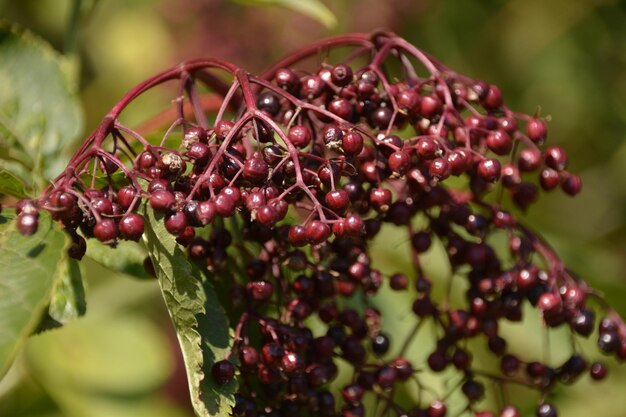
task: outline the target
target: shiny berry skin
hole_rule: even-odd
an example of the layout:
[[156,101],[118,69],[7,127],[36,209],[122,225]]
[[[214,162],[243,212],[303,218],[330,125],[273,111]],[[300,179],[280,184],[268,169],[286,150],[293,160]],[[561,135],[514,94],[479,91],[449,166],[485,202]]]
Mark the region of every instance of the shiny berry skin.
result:
[[215,362],[212,367],[211,372],[213,379],[220,385],[224,385],[231,381],[234,377],[235,373],[235,367],[233,363],[227,360],[220,360],[222,361]]
[[163,190],[157,190],[150,195],[149,202],[151,206],[155,211],[162,212],[166,212],[172,209],[176,201],[174,196],[171,192]]
[[321,243],[325,241],[330,237],[332,233],[330,228],[327,224],[322,222],[318,220],[314,220],[306,226],[305,235],[306,233],[306,239],[312,244],[317,244]]
[[268,113],[272,116],[276,116],[280,110],[280,103],[278,97],[271,92],[268,91],[261,93],[257,101],[257,106],[259,109]]
[[269,300],[272,296],[274,290],[271,282],[261,280],[263,281],[252,281],[247,284],[247,289],[252,299],[259,301],[265,301]]
[[558,417],[558,415],[555,407],[549,403],[545,403],[540,405],[537,409],[536,416],[539,417]]
[[499,417],[521,417],[521,415],[519,411],[516,407],[510,405],[506,405],[500,412],[498,416]]
[[144,222],[143,218],[139,215],[134,213],[129,213],[122,218],[119,224],[119,229],[121,236],[125,239],[133,241],[138,241],[142,237],[144,230]]
[[210,223],[212,223],[217,213],[216,204],[212,201],[204,201],[198,203],[193,213],[194,216],[200,225],[205,226]]
[[287,91],[292,93],[296,92],[300,84],[300,80],[297,74],[293,70],[286,68],[282,68],[276,71],[275,78],[276,84]]
[[354,112],[353,105],[347,100],[343,98],[339,98],[330,102],[328,106],[328,110],[332,113],[345,120],[352,120]]
[[430,417],[445,417],[447,413],[447,407],[444,402],[438,400],[433,402],[432,402],[428,408],[427,409],[427,416]]
[[496,182],[500,178],[501,172],[501,165],[497,159],[484,159],[478,163],[477,170],[478,174],[484,181],[489,182]]
[[388,165],[391,170],[395,173],[399,175],[404,175],[408,170],[410,166],[410,159],[409,155],[405,152],[401,151],[396,151],[389,156],[388,161]]
[[300,94],[303,98],[312,99],[320,96],[324,90],[325,86],[324,83],[320,77],[316,75],[310,75],[303,78],[300,91]]
[[253,157],[246,160],[244,164],[243,171],[243,177],[252,183],[256,185],[262,184],[266,181],[269,174],[269,166],[262,158],[258,157]]
[[535,149],[526,148],[522,150],[519,155],[518,166],[521,172],[530,172],[535,171],[541,166],[542,158],[541,152]]
[[428,171],[430,176],[435,180],[440,181],[444,180],[449,177],[451,173],[451,169],[447,159],[445,158],[434,158],[430,163]]
[[402,91],[398,96],[396,100],[398,107],[406,112],[413,110],[419,102],[420,98],[419,94],[416,91],[407,89]]
[[224,193],[220,193],[215,199],[215,206],[216,214],[223,217],[228,217],[232,216],[235,212],[236,208],[236,203],[231,197]]
[[383,356],[389,350],[390,344],[389,339],[387,335],[383,333],[380,333],[373,338],[371,343],[373,352],[378,356]]
[[28,212],[22,212],[18,215],[17,222],[17,227],[21,234],[25,236],[30,236],[36,233],[38,226],[38,216],[35,211],[34,213]]
[[568,157],[565,151],[561,147],[553,146],[546,149],[545,154],[545,162],[547,166],[557,171],[563,171],[567,167],[568,161]]
[[564,180],[562,181],[561,186],[562,190],[568,195],[573,196],[577,194],[581,191],[582,185],[582,181],[579,176],[572,174],[568,174]]
[[178,236],[183,233],[187,225],[187,218],[183,212],[178,211],[173,213],[168,214],[165,219],[165,227],[172,235]]
[[347,65],[343,64],[339,64],[334,66],[331,70],[331,80],[336,86],[343,87],[347,85],[352,82],[353,78],[353,74],[352,69]]
[[288,237],[291,244],[295,246],[303,246],[307,244],[307,237],[306,228],[301,225],[292,225],[289,230]]
[[233,128],[235,124],[231,121],[227,120],[221,120],[216,123],[214,130],[215,136],[216,134],[216,139],[220,142],[224,141]]
[[416,147],[416,151],[419,157],[424,159],[429,160],[433,159],[438,156],[441,151],[439,146],[435,140],[426,136],[425,138],[420,138],[417,142]]
[[377,188],[373,189],[370,195],[370,201],[375,209],[381,211],[387,211],[391,203],[392,195],[390,190],[383,188]]
[[358,132],[354,131],[347,131],[341,140],[341,148],[346,155],[356,155],[360,153],[363,149],[363,137]]
[[534,119],[529,120],[526,128],[528,137],[535,143],[542,143],[545,139],[547,135],[547,126],[545,120],[538,119],[532,118]]
[[441,113],[443,106],[441,100],[437,97],[433,95],[428,95],[421,98],[419,105],[419,111],[422,116],[426,118],[430,118]]
[[102,242],[107,243],[114,241],[118,234],[118,229],[115,221],[111,219],[105,218],[96,223],[94,227],[93,232],[95,237]]
[[350,203],[349,195],[346,190],[341,189],[333,190],[326,194],[325,201],[329,208],[338,213],[344,212],[348,207]]
[[207,163],[211,155],[211,152],[209,146],[203,143],[198,142],[193,144],[192,144],[186,154],[189,158],[197,164],[201,165]]
[[121,188],[117,193],[117,200],[120,205],[125,209],[129,209],[131,206],[137,194],[137,190],[132,186],[128,185]]
[[313,135],[309,127],[302,125],[293,125],[288,132],[287,137],[291,142],[295,146],[300,149],[304,148],[310,144],[312,139]]
[[599,362],[595,362],[591,364],[590,370],[590,374],[593,380],[599,381],[605,379],[607,375],[607,369],[605,365]]
[[491,151],[498,155],[505,155],[511,152],[513,145],[513,141],[509,135],[503,130],[495,130],[488,133],[486,141],[487,145]]

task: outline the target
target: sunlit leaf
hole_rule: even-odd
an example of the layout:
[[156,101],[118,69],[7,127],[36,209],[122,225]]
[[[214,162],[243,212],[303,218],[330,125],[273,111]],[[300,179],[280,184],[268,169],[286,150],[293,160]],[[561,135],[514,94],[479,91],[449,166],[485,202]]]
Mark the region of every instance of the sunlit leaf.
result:
[[151,278],[144,268],[143,263],[148,254],[142,246],[134,242],[120,241],[116,248],[112,248],[94,239],[92,239],[87,246],[86,256],[94,260],[102,265],[115,271],[131,275],[138,278]]
[[62,324],[66,324],[68,322],[84,315],[86,311],[85,293],[80,269],[78,262],[69,258],[64,266],[64,272],[62,278],[57,284],[52,295],[49,308],[49,313],[51,318]]
[[18,176],[5,169],[0,169],[0,195],[3,194],[12,196],[18,198],[23,198],[27,196],[25,184]]
[[0,377],[6,372],[13,359],[27,338],[35,329],[50,299],[52,290],[63,274],[63,266],[66,261],[66,249],[68,242],[65,235],[46,212],[40,214],[38,231],[34,236],[25,237],[17,230],[14,213],[3,213],[0,217],[0,270],[2,274],[0,280]]
[[175,327],[185,362],[192,403],[197,415],[203,417],[229,415],[234,402],[234,393],[237,385],[234,380],[223,386],[216,384],[212,379],[210,373],[212,365],[217,361],[222,360],[230,350],[231,339],[230,330],[226,315],[209,280],[195,265],[191,263],[182,247],[177,244],[174,237],[165,229],[162,219],[157,219],[152,209],[146,209],[146,229],[144,237],[159,281],[165,302]]
[[18,160],[29,168],[40,183],[44,177],[51,178],[61,173],[67,161],[63,152],[77,136],[82,129],[82,113],[74,84],[68,78],[64,59],[48,44],[34,35],[0,24],[0,105],[0,146],[9,160]]

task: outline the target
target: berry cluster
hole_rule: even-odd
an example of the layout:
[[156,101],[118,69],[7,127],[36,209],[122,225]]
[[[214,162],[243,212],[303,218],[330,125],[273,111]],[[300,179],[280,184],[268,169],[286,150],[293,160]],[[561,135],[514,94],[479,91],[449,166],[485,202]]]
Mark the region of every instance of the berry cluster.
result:
[[[598,348],[622,359],[626,358],[626,324],[586,283],[569,271],[548,244],[535,232],[520,222],[516,213],[523,212],[544,192],[559,188],[571,196],[581,191],[581,178],[567,170],[568,156],[559,146],[546,146],[547,126],[543,117],[512,112],[505,104],[499,88],[455,72],[392,33],[382,33],[346,35],[316,43],[288,56],[259,77],[215,58],[187,62],[146,81],[123,98],[77,152],[66,169],[38,199],[19,203],[19,228],[25,235],[36,231],[37,209],[49,210],[75,241],[69,254],[80,259],[85,252],[85,237],[94,237],[114,247],[118,239],[137,241],[143,236],[142,200],[162,216],[165,227],[187,251],[189,257],[217,275],[216,285],[230,286],[230,304],[224,306],[234,319],[235,339],[231,356],[214,364],[211,376],[221,385],[236,377],[240,384],[233,416],[332,416],[397,415],[439,417],[451,414],[447,400],[454,392],[463,394],[466,415],[514,417],[521,414],[507,399],[499,412],[481,411],[486,388],[496,381],[504,392],[511,383],[529,387],[539,393],[538,417],[558,415],[547,396],[560,383],[570,383],[586,371],[595,379],[604,379],[607,369],[600,363],[589,364],[574,342],[571,356],[564,364],[552,364],[511,352],[499,330],[501,321],[520,322],[528,306],[538,311],[546,327],[567,327],[573,335],[590,336],[599,325]],[[168,81],[178,82],[174,116],[158,140],[121,122],[122,110],[142,94]],[[371,247],[382,227],[392,227],[407,240],[412,269],[384,274],[376,264]],[[413,305],[397,305],[398,314],[409,313],[415,323],[414,332],[390,337],[373,296],[383,287],[413,295]],[[428,275],[423,264],[424,254],[437,247],[442,249],[455,281],[441,282]],[[476,365],[468,341],[485,338],[490,354],[500,363],[499,372],[487,371]],[[455,383],[442,392],[429,387],[422,375],[456,369]],[[341,373],[349,372],[337,396],[328,385]],[[424,349],[429,346],[424,363],[411,363],[410,351]],[[453,286],[463,289],[460,303],[449,297]],[[431,323],[435,331],[423,332],[424,323]],[[592,299],[602,308],[591,309],[587,300]],[[434,288],[448,286],[442,297]],[[495,244],[507,240],[507,251]]]

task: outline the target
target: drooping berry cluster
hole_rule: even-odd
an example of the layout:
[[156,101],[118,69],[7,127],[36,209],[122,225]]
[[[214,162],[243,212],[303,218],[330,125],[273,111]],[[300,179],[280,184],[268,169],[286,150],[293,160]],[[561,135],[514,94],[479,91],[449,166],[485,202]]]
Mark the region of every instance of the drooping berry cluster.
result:
[[[346,35],[313,44],[285,58],[259,77],[215,58],[187,62],[144,82],[122,99],[71,160],[67,169],[40,198],[19,205],[19,229],[27,235],[36,229],[37,209],[49,210],[75,240],[70,254],[78,259],[85,253],[85,237],[93,237],[114,246],[118,239],[138,241],[143,234],[142,200],[163,216],[164,225],[187,250],[189,257],[216,274],[216,286],[230,286],[231,303],[224,306],[235,320],[235,341],[231,356],[215,364],[211,376],[219,383],[240,380],[233,416],[328,416],[401,415],[439,417],[450,415],[446,399],[456,391],[464,396],[467,415],[512,417],[520,415],[514,404],[504,404],[499,413],[480,410],[487,384],[496,381],[505,392],[509,384],[520,384],[539,391],[538,417],[557,416],[546,397],[559,382],[569,383],[588,370],[594,379],[604,379],[607,370],[600,362],[589,365],[574,343],[572,357],[563,364],[553,364],[511,353],[498,323],[522,321],[526,305],[538,310],[546,327],[568,327],[573,335],[590,336],[597,326],[596,313],[588,305],[588,298],[601,299],[585,282],[572,274],[542,238],[519,221],[515,213],[527,209],[545,191],[559,188],[573,196],[581,190],[581,179],[567,170],[567,153],[558,146],[545,146],[548,125],[540,116],[515,113],[506,106],[499,87],[458,74],[392,33],[368,35]],[[174,119],[159,136],[132,129],[121,121],[122,110],[140,95],[168,81],[178,82]],[[383,227],[392,227],[407,237],[412,270],[382,273],[372,253],[372,243]],[[384,318],[372,297],[383,287],[414,294],[413,305],[397,305],[398,314],[411,313],[416,326],[410,334],[389,336],[385,331]],[[427,276],[422,257],[434,246],[441,248],[464,298],[461,304],[435,294],[434,287],[450,285]],[[602,304],[598,346],[604,352],[626,358],[626,325],[614,311]],[[482,370],[474,363],[469,340],[486,338],[488,349],[501,364],[499,374]],[[456,368],[458,381],[442,393],[427,386],[421,375]],[[338,397],[328,387],[340,371],[340,363],[350,374]],[[406,357],[421,346],[433,346],[423,363],[413,363]],[[495,246],[493,237],[505,237],[507,250]],[[432,323],[435,332],[420,331],[424,323]],[[204,87],[212,91],[204,98],[200,93]],[[366,413],[367,400],[376,406]],[[319,55],[330,56],[320,64]]]

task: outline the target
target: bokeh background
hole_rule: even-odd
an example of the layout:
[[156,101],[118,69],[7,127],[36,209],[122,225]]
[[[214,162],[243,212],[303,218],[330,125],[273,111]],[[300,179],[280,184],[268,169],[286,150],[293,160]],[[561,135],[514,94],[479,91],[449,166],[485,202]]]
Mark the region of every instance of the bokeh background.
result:
[[[272,60],[306,43],[329,35],[352,31],[365,32],[384,27],[394,31],[458,71],[500,86],[510,108],[531,114],[541,107],[541,114],[551,116],[549,142],[563,146],[570,153],[571,171],[580,173],[584,181],[583,193],[573,200],[560,193],[547,195],[527,214],[528,222],[543,232],[571,268],[606,294],[607,300],[626,316],[626,1],[611,0],[361,0],[325,1],[325,8],[302,9],[301,4],[308,1],[230,0],[0,0],[0,18],[30,29],[73,58],[85,114],[85,135],[94,128],[122,95],[141,80],[184,59],[205,56],[220,56],[254,72],[262,69]],[[7,377],[0,381],[0,417],[127,417],[193,416],[187,403],[186,384],[170,323],[155,282],[140,281],[90,263],[86,264],[88,316],[63,328],[33,338]],[[607,416],[622,417],[626,414],[626,370],[607,359],[611,373],[605,384],[592,384],[587,376],[568,390],[558,391],[555,400],[563,417]],[[513,333],[512,343],[524,344],[529,335],[522,328]],[[533,398],[524,396],[529,411],[533,409]]]

